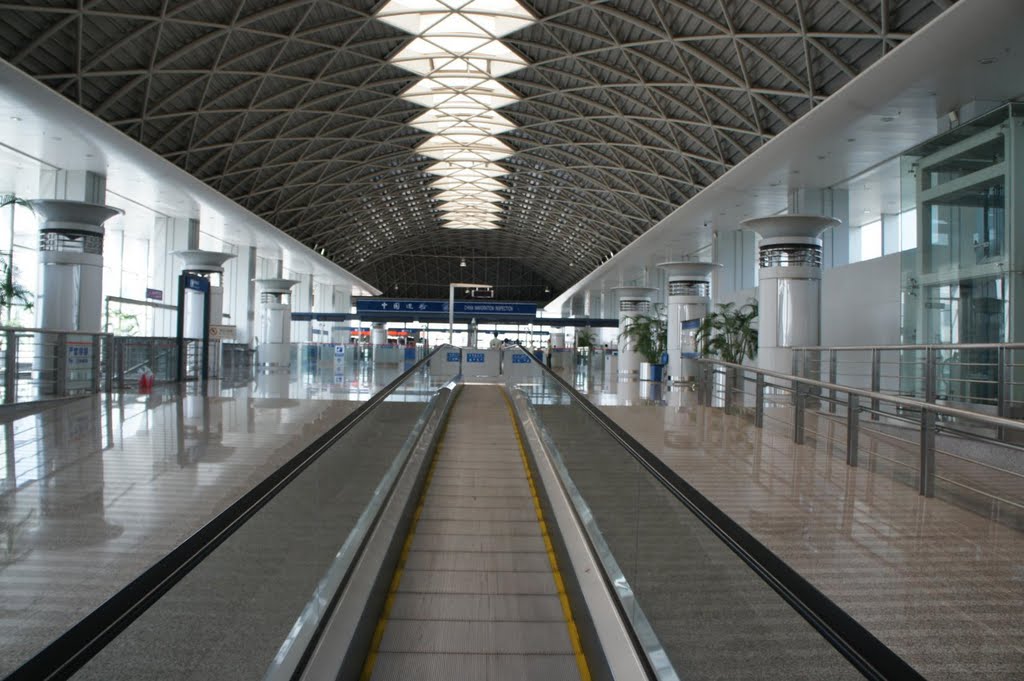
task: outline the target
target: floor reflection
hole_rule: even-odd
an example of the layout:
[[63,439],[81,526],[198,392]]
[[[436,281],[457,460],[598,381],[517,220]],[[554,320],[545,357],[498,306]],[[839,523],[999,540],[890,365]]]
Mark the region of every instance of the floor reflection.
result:
[[[247,380],[233,379],[155,388],[146,395],[133,392],[88,397],[3,423],[3,465],[0,482],[0,676],[10,672],[19,663],[60,634],[308,444],[402,373],[404,366],[370,367],[347,371],[321,366],[312,371],[261,373]],[[437,382],[423,373],[395,393],[395,399],[426,402]]]

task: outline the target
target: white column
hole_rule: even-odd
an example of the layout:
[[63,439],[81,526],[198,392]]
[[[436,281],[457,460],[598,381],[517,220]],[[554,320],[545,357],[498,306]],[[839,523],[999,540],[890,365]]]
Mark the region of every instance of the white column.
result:
[[[213,251],[195,250],[175,251],[173,254],[183,261],[182,271],[195,273],[209,280],[209,306],[210,310],[209,323],[211,327],[223,325],[223,310],[224,296],[223,279],[224,269],[223,264],[228,260],[235,257],[234,254]],[[203,306],[202,293],[187,289],[185,293],[184,316],[184,338],[203,339]]]
[[[162,303],[169,305],[177,305],[177,281],[181,270],[173,252],[198,248],[198,221],[190,218],[179,218],[159,217],[154,220],[153,237],[150,250],[150,282],[152,287],[162,291]],[[153,336],[172,337],[176,334],[176,323],[175,312],[171,310],[165,311],[161,310],[154,313],[154,324],[151,332]]]
[[668,262],[657,265],[667,273],[667,350],[669,357],[669,376],[674,381],[687,381],[696,378],[698,352],[695,341],[696,331],[709,309],[711,300],[710,287],[710,275],[718,266],[712,263],[698,262]]
[[634,344],[630,339],[621,335],[622,331],[627,325],[627,319],[638,314],[649,314],[651,310],[650,298],[656,289],[646,287],[618,287],[612,290],[618,294],[618,313],[619,319],[618,334],[618,375],[625,377],[638,376],[642,357],[636,350]]
[[788,373],[792,372],[792,347],[817,345],[820,341],[820,290],[822,266],[822,230],[841,224],[836,219],[817,215],[783,215],[745,220],[740,224],[762,236],[758,247],[759,269],[758,367]]
[[290,367],[291,345],[291,306],[290,302],[291,288],[298,282],[291,279],[272,278],[268,279],[260,279],[256,282],[261,290],[261,314],[262,320],[257,351],[258,363],[269,366]]
[[[292,273],[297,283],[291,293],[291,311],[298,312],[311,312],[314,297],[313,292],[313,275],[305,273]],[[297,342],[312,342],[312,324],[292,322],[291,337]]]
[[382,346],[387,344],[387,335],[386,324],[383,322],[373,322],[371,328],[371,345],[375,346]]
[[230,319],[225,321],[234,326],[234,342],[242,344],[250,344],[253,336],[253,322],[249,314],[251,308],[252,283],[254,268],[254,248],[244,245],[237,247],[238,253],[233,264],[228,262],[224,284],[225,296],[224,312],[230,314]]
[[39,219],[40,239],[39,261],[40,267],[37,301],[37,325],[41,328],[59,330],[78,330],[91,333],[100,333],[102,325],[103,228],[102,223],[123,211],[112,207],[77,201],[38,199],[30,202],[33,211]]

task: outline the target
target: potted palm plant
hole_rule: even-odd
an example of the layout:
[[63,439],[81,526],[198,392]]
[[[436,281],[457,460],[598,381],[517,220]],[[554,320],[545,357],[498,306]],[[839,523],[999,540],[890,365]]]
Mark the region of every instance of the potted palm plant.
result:
[[576,340],[576,348],[592,348],[597,336],[590,327],[586,327],[577,331]]
[[[11,324],[11,311],[13,307],[20,307],[30,311],[33,306],[31,292],[15,280],[16,271],[13,263],[0,255],[0,308],[5,311],[4,320],[6,324]],[[0,201],[0,208],[12,205],[19,205],[32,210],[32,205],[28,201],[9,194]]]
[[[718,304],[718,311],[709,312],[702,321],[695,336],[696,347],[703,357],[713,356],[731,364],[742,365],[747,358],[755,358],[757,353],[758,339],[758,331],[753,325],[758,315],[758,304],[753,301],[738,308],[734,303]],[[737,393],[742,393],[741,374],[739,370],[731,367],[725,369],[725,383],[723,387],[727,409],[731,402],[732,396]]]
[[14,280],[15,267],[0,255],[0,306],[5,312],[6,323],[11,323],[11,308],[20,306],[26,310],[31,310],[33,306],[32,299],[32,292]]
[[626,318],[626,324],[619,337],[627,339],[634,348],[645,360],[641,363],[640,372],[640,380],[661,381],[664,362],[664,357],[667,347],[667,322],[660,310],[656,310],[654,314],[637,314]]
[[703,319],[697,330],[695,338],[696,347],[702,356],[713,356],[734,364],[741,364],[748,358],[756,358],[758,341],[758,331],[753,325],[758,315],[758,304],[752,301],[738,308],[734,303],[718,304],[718,311],[709,312]]

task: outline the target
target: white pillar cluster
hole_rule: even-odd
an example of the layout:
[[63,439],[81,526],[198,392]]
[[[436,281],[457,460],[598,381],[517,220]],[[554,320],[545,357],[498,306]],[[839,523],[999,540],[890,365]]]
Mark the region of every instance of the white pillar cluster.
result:
[[839,225],[840,221],[830,217],[814,215],[782,215],[745,220],[740,224],[762,236],[758,249],[759,280],[758,291],[759,317],[758,367],[781,372],[792,372],[792,347],[819,345],[820,339],[820,293],[822,270],[822,233],[825,229]]
[[711,303],[710,276],[717,264],[704,262],[668,262],[657,265],[667,274],[667,350],[669,357],[668,374],[673,381],[687,381],[696,378],[698,350],[695,341],[697,329],[708,312]]

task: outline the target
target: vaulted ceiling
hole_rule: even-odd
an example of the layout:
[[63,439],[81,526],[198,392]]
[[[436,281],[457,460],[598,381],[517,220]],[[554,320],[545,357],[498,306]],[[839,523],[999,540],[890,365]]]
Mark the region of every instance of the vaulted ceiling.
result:
[[[417,151],[432,134],[409,123],[426,109],[401,95],[422,77],[389,62],[414,36],[375,17],[386,2],[364,0],[32,0],[0,3],[0,55],[273,224],[384,291],[422,297],[443,297],[451,280],[467,279],[496,285],[500,299],[546,300],[572,284],[831,94],[952,4],[952,0],[518,0],[536,20],[500,39],[526,65],[496,79],[516,97],[499,112],[515,126],[496,135],[511,152],[501,160],[497,230],[445,229],[436,176],[425,170],[437,161]],[[457,10],[469,0],[435,0]]]

